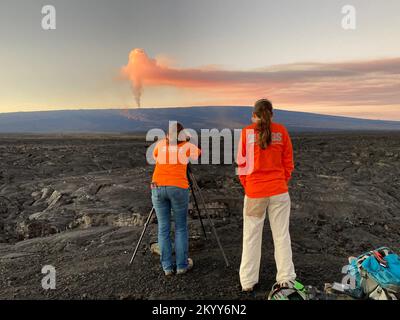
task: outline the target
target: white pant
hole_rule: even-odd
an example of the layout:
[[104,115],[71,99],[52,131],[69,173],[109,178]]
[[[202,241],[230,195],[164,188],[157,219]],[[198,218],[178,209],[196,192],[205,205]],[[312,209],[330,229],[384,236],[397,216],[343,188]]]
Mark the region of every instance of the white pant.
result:
[[247,289],[252,288],[259,280],[260,263],[261,257],[262,236],[266,210],[268,209],[268,213],[274,244],[275,259],[277,270],[276,282],[281,282],[295,280],[296,276],[292,258],[291,241],[289,231],[290,208],[291,206],[290,197],[288,193],[278,195],[262,198],[251,198],[245,197],[244,202],[243,219],[244,223],[243,228],[243,246],[242,259],[240,269],[240,281],[243,289]]

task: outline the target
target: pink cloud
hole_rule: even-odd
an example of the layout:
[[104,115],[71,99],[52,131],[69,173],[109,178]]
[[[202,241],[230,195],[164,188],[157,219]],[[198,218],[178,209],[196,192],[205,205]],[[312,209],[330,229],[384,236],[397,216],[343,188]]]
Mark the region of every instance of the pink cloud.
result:
[[400,105],[400,58],[384,59],[365,61],[353,61],[333,63],[301,63],[282,65],[260,69],[243,71],[218,69],[217,67],[187,68],[177,68],[170,65],[165,60],[161,61],[148,57],[143,49],[135,49],[130,53],[128,64],[121,69],[121,73],[124,78],[130,81],[138,106],[145,87],[161,87],[165,86],[193,90],[204,93],[208,100],[214,99],[219,100],[223,99],[228,103],[248,103],[259,97],[268,96],[277,104],[296,105],[367,105],[371,106],[394,105]]

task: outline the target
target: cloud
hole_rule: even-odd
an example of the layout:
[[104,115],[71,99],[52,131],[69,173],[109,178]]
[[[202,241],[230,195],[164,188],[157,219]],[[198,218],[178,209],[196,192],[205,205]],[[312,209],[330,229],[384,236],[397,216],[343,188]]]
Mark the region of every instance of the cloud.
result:
[[275,105],[308,105],[367,105],[372,106],[400,104],[400,58],[370,60],[366,61],[352,61],[332,63],[298,63],[281,65],[253,70],[227,70],[216,67],[182,68],[174,67],[164,60],[152,59],[141,49],[135,49],[130,53],[128,64],[121,68],[121,73],[124,78],[130,81],[138,106],[145,87],[172,87],[185,90],[191,90],[203,93],[209,101],[223,99],[227,103],[242,103],[247,105],[259,97],[266,96],[273,100]]

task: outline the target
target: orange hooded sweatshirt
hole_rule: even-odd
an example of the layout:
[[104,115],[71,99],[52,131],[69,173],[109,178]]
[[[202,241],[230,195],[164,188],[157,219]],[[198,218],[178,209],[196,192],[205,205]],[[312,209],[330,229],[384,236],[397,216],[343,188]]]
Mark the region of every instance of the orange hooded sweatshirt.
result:
[[187,174],[187,166],[190,160],[195,160],[199,158],[201,151],[197,146],[188,142],[182,142],[177,145],[170,145],[166,139],[164,139],[157,143],[152,155],[156,161],[155,169],[153,175],[152,182],[155,183],[159,186],[173,186],[186,189],[189,185]]
[[292,172],[294,168],[292,143],[289,135],[286,129],[283,125],[272,122],[271,126],[272,138],[272,142],[267,148],[263,149],[257,144],[258,137],[257,126],[256,124],[249,125],[242,130],[238,151],[237,160],[239,178],[247,196],[251,198],[259,198],[268,197],[284,193],[288,191],[288,181],[290,180]]

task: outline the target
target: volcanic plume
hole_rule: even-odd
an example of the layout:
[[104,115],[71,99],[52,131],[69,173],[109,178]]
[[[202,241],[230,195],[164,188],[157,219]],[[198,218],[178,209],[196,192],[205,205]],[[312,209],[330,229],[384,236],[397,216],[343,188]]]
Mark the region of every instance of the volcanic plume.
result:
[[132,90],[138,107],[140,107],[141,102],[141,98],[143,91],[143,84],[142,79],[146,76],[147,72],[150,68],[151,64],[156,62],[151,62],[145,53],[143,49],[135,49],[130,53],[128,65],[122,68],[122,74],[126,76],[130,79],[131,83]]

